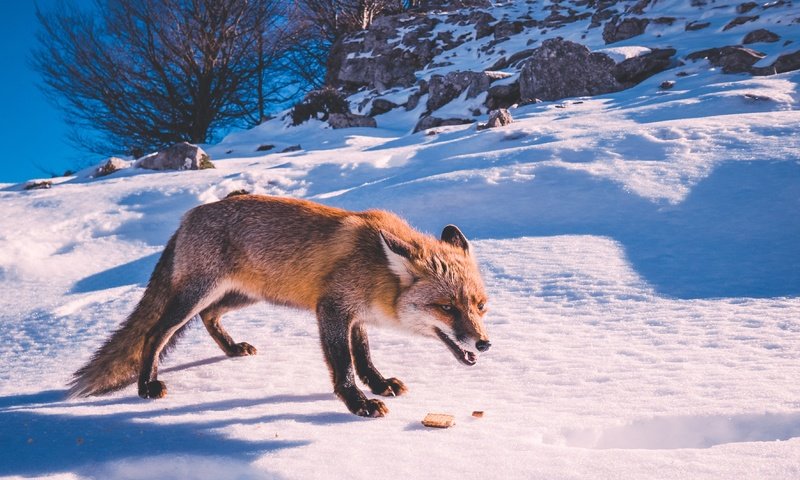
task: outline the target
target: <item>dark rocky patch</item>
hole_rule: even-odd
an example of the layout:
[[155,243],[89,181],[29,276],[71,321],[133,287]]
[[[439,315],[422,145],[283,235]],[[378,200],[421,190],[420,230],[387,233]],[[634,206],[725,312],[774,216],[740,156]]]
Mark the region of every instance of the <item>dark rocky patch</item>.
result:
[[742,42],[744,45],[755,43],[772,43],[777,42],[780,38],[778,35],[766,29],[758,29],[748,33],[744,38]]
[[612,20],[605,24],[602,36],[606,44],[610,44],[637,36],[643,33],[650,22],[647,18],[628,17],[621,21],[617,20]]
[[710,22],[701,22],[694,21],[687,23],[685,27],[685,31],[695,31],[700,30],[706,28],[710,26]]
[[369,115],[372,117],[386,113],[400,106],[386,99],[385,99],[380,98],[373,100]]
[[461,125],[474,123],[475,119],[449,118],[445,119],[431,116],[427,116],[420,119],[414,129],[414,133],[432,128],[443,126]]
[[713,48],[691,53],[687,58],[691,60],[695,60],[704,58],[708,59],[711,64],[717,67],[721,67],[724,73],[736,73],[751,72],[751,66],[766,56],[765,55],[748,48],[736,46],[727,46],[720,48]]
[[457,71],[451,72],[446,75],[433,75],[428,84],[429,97],[426,106],[427,110],[431,112],[445,105],[460,95],[465,91],[467,92],[467,98],[472,98],[489,89],[490,78],[485,72]]
[[655,74],[667,69],[672,65],[671,57],[676,54],[676,49],[653,49],[649,53],[627,59],[617,65],[612,69],[612,73],[618,82],[632,86]]
[[331,113],[328,119],[328,124],[334,129],[365,127],[374,128],[378,126],[375,119],[369,116],[359,115],[351,113]]
[[756,20],[760,17],[758,16],[739,16],[731,21],[723,27],[723,31],[726,31],[737,26]]

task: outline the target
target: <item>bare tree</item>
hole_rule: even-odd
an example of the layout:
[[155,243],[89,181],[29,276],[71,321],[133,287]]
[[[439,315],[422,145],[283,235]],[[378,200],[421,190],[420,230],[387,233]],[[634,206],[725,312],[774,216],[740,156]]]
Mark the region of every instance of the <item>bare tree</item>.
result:
[[[92,12],[80,11],[73,4],[63,3],[53,12],[36,11],[40,22],[39,47],[33,52],[33,65],[41,73],[46,93],[65,111],[83,146],[93,151],[122,152],[136,155],[177,141],[208,142],[222,129],[259,123],[263,118],[268,104],[285,100],[290,79],[273,71],[280,70],[286,27],[285,2],[274,0],[98,0]],[[101,133],[100,140],[79,136],[86,127]]]

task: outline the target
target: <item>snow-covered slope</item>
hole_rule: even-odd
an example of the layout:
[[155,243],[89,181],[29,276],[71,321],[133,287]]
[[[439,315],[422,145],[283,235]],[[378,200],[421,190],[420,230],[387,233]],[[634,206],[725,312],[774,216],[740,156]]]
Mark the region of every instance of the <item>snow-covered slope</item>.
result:
[[[332,130],[317,120],[290,129],[277,119],[208,147],[217,169],[166,173],[127,169],[97,180],[84,173],[57,181],[52,189],[27,191],[11,184],[0,188],[0,476],[76,478],[453,478],[797,478],[800,474],[800,235],[800,72],[761,77],[722,74],[704,64],[690,66],[672,91],[656,88],[675,72],[663,72],[628,90],[603,96],[529,105],[512,110],[516,122],[504,128],[480,131],[472,124],[410,135],[403,109],[380,116],[378,129]],[[243,188],[256,193],[296,196],[353,209],[384,208],[400,213],[418,228],[436,234],[446,223],[457,223],[474,243],[491,298],[487,323],[494,345],[473,368],[462,367],[439,342],[381,330],[370,331],[374,361],[383,373],[401,378],[410,388],[408,395],[388,400],[389,416],[377,420],[354,417],[333,395],[312,314],[262,304],[229,315],[224,322],[237,341],[247,341],[259,348],[258,356],[226,359],[200,325],[194,324],[159,372],[171,388],[168,398],[142,401],[132,387],[106,397],[65,401],[65,382],[136,304],[162,247],[186,210]],[[419,423],[427,412],[453,413],[458,424],[449,430],[427,430]],[[283,154],[255,151],[268,143],[277,151],[300,143],[302,150]]]

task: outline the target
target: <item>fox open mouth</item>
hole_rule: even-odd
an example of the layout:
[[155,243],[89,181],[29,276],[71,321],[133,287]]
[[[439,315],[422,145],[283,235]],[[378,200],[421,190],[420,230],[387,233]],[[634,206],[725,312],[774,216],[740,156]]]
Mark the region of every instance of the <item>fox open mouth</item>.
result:
[[473,352],[464,350],[447,334],[437,327],[434,327],[435,331],[438,337],[446,344],[457,359],[462,363],[469,366],[475,365],[477,361],[477,355]]

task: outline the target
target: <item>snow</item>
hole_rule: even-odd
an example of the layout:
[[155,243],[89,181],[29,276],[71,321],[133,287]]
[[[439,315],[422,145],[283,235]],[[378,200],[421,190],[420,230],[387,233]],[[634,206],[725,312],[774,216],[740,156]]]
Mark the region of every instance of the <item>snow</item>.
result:
[[[388,474],[402,478],[620,478],[657,479],[798,478],[800,472],[800,156],[798,72],[758,78],[722,74],[700,61],[654,76],[633,89],[608,95],[512,108],[513,125],[479,132],[474,125],[435,128],[435,133],[409,134],[420,113],[397,109],[377,117],[379,129],[332,130],[316,119],[291,128],[280,117],[206,147],[218,169],[187,172],[151,172],[130,168],[95,180],[92,169],[56,181],[50,190],[24,191],[19,184],[0,187],[0,478],[380,478]],[[260,350],[256,357],[226,358],[197,322],[163,363],[159,377],[168,384],[169,396],[157,401],[140,400],[132,386],[106,397],[64,400],[67,380],[135,306],[162,249],[185,211],[243,188],[256,193],[302,197],[349,209],[384,208],[396,211],[422,230],[438,235],[445,224],[456,223],[473,242],[490,297],[487,325],[493,346],[473,368],[460,365],[439,341],[378,329],[370,330],[373,358],[381,373],[403,379],[410,393],[385,400],[391,413],[381,420],[352,416],[333,394],[312,314],[264,304],[226,315],[224,323],[236,341],[248,341]],[[455,427],[432,431],[419,423],[428,411],[454,414]],[[476,99],[459,99],[444,108],[466,112]],[[677,83],[669,92],[657,88],[667,78]],[[714,9],[714,29],[727,24]],[[680,13],[686,2],[663,2]],[[410,92],[398,89],[386,98],[401,98]],[[298,143],[301,151],[273,154]],[[269,152],[256,151],[264,143],[276,146]]]

